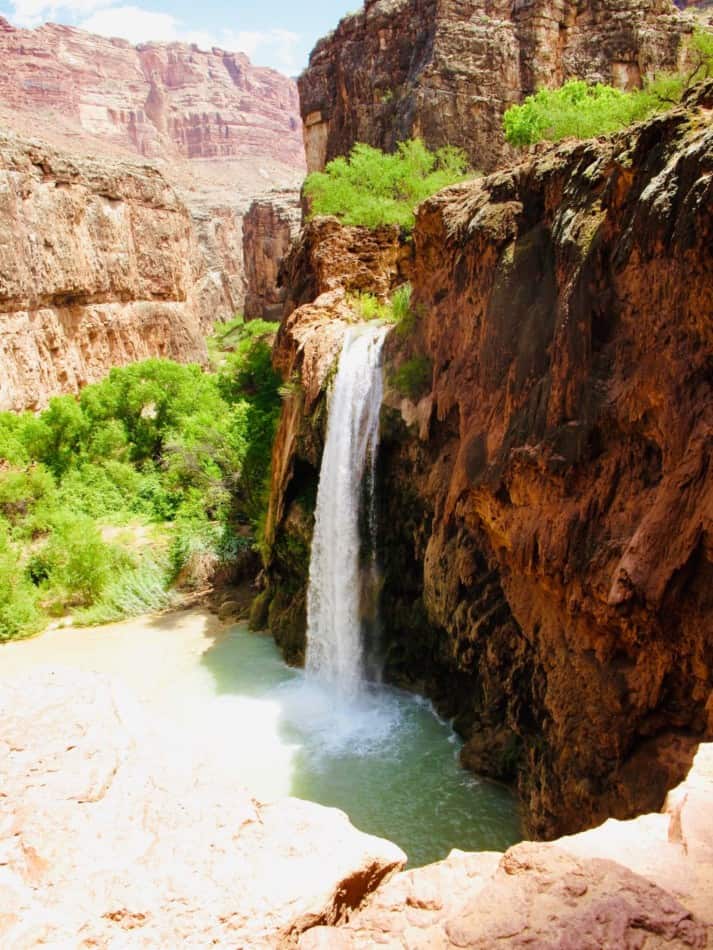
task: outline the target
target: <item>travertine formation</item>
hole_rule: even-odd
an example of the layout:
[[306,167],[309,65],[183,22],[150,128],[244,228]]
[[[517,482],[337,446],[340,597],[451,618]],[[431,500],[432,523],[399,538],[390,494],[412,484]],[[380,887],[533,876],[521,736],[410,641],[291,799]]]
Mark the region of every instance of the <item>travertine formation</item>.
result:
[[405,856],[394,844],[356,831],[342,812],[290,798],[262,805],[234,783],[215,760],[190,761],[179,734],[159,728],[120,684],[96,674],[42,668],[16,685],[0,684],[0,806],[0,945],[18,950],[40,947],[228,947],[273,948],[294,946],[300,932],[314,925],[337,923],[389,874],[403,866]]
[[[713,736],[711,629],[713,574],[712,386],[713,246],[713,85],[707,83],[680,108],[611,139],[561,145],[505,172],[448,189],[423,204],[418,217],[412,273],[414,330],[387,340],[387,380],[408,365],[427,369],[419,392],[388,391],[380,454],[382,612],[387,677],[430,695],[466,738],[462,760],[475,771],[518,782],[530,833],[546,837],[659,808],[667,791],[686,774],[698,738]],[[303,649],[306,566],[292,553],[308,543],[327,407],[322,392],[349,313],[343,285],[359,268],[331,249],[340,246],[330,220],[308,231],[320,246],[295,252],[305,272],[291,277],[292,286],[323,295],[290,314],[278,338],[276,363],[289,378],[301,374],[304,389],[286,401],[275,453],[267,593],[260,603],[289,658],[298,660]],[[392,254],[371,285],[379,292],[400,279]],[[358,260],[359,233],[351,232],[340,243]],[[364,249],[373,248],[374,235],[363,233]]]
[[256,200],[250,206],[244,219],[243,232],[244,259],[246,288],[244,313],[247,318],[258,317],[269,320],[280,320],[287,289],[280,283],[279,274],[282,263],[299,233],[302,217],[300,194],[296,189],[272,192]]
[[157,169],[132,163],[71,158],[42,144],[4,134],[0,136],[0,409],[38,408],[46,404],[50,397],[102,378],[113,366],[152,356],[200,362],[207,358],[204,337],[214,322],[207,299],[189,212]]
[[626,87],[638,84],[658,70],[676,68],[683,53],[681,39],[691,32],[691,21],[681,16],[669,0],[443,0],[367,0],[362,10],[343,19],[335,31],[316,44],[307,69],[298,80],[309,171],[322,168],[327,160],[347,153],[358,140],[390,150],[398,141],[419,135],[431,146],[449,144],[464,147],[474,166],[487,172],[513,156],[504,140],[500,120],[506,108],[541,86],[556,86],[572,76]]

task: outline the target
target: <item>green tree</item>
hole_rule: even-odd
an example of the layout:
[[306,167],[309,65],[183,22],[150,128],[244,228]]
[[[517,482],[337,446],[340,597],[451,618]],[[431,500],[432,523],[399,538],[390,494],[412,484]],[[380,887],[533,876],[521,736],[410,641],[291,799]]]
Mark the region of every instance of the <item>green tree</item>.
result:
[[312,173],[306,180],[304,190],[311,203],[312,214],[335,215],[346,224],[375,228],[384,225],[396,225],[410,232],[415,224],[414,210],[419,203],[437,191],[466,177],[468,170],[467,158],[462,150],[449,146],[431,152],[419,138],[399,143],[395,153],[386,153],[363,143],[356,143],[348,158],[340,157],[328,163],[324,171]]

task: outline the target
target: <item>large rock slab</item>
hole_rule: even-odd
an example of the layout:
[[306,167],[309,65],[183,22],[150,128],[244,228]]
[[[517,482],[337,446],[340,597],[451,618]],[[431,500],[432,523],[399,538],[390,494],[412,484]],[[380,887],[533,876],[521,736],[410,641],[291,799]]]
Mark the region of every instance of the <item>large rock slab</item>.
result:
[[46,669],[0,691],[0,945],[18,950],[40,946],[146,947],[291,946],[308,926],[337,923],[389,874],[403,865],[406,856],[393,844],[356,831],[342,812],[293,799],[262,805],[228,780],[216,762],[187,762],[178,736],[158,731],[132,697],[112,680],[92,674]]

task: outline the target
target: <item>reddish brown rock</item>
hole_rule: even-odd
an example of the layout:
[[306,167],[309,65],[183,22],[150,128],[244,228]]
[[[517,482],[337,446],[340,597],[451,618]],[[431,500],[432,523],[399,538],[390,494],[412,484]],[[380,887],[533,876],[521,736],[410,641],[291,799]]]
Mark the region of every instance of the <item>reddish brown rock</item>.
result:
[[190,213],[157,169],[125,162],[77,159],[38,143],[3,134],[0,145],[0,409],[39,408],[57,393],[72,391],[105,375],[112,366],[154,356],[199,362],[207,358],[204,339],[214,320],[205,304]]
[[573,77],[631,87],[658,70],[676,68],[682,53],[680,39],[691,32],[691,21],[679,15],[669,0],[588,0],[574,4],[566,0],[366,0],[364,9],[343,19],[336,30],[318,43],[299,82],[308,170],[321,169],[328,160],[347,153],[356,141],[391,150],[398,141],[420,135],[431,147],[449,144],[463,147],[475,167],[488,171],[512,157],[502,134],[501,117],[506,108],[541,86],[555,86]]
[[243,239],[246,289],[245,300],[245,316],[249,318],[258,317],[269,320],[279,320],[282,315],[286,290],[279,282],[280,268],[300,230],[302,215],[299,191],[295,190],[285,190],[271,193],[253,202],[246,213],[243,229]]
[[20,949],[42,946],[124,946],[152,948],[225,946],[267,948],[294,946],[300,932],[314,925],[337,923],[386,877],[403,865],[404,856],[394,844],[357,832],[341,812],[291,798],[261,805],[232,781],[215,760],[191,761],[177,734],[161,730],[117,683],[95,674],[46,669],[13,686],[3,683],[0,689],[0,779],[2,810],[0,825],[0,945]]
[[[414,285],[415,331],[408,339],[392,334],[387,343],[387,377],[404,360],[427,360],[431,386],[405,416],[391,386],[382,428],[379,485],[386,675],[392,682],[427,693],[466,739],[462,761],[477,772],[518,783],[529,834],[546,837],[661,808],[666,792],[686,774],[698,739],[713,736],[711,629],[713,578],[712,382],[713,306],[712,259],[713,87],[700,87],[687,105],[611,139],[564,144],[510,170],[440,192],[420,208],[415,235]],[[324,411],[311,383],[305,404],[290,403],[292,435],[274,489],[273,602],[288,608],[306,584],[311,515],[306,499],[313,497],[319,468]],[[286,323],[278,363],[289,374],[300,368],[294,354],[318,349],[333,314],[323,309],[324,325],[303,305]],[[323,255],[319,247],[301,252],[308,266],[294,286],[307,298]],[[289,614],[289,656],[299,660],[304,642],[304,615]],[[292,532],[306,551],[296,559],[286,535]],[[325,244],[336,243],[329,224]]]

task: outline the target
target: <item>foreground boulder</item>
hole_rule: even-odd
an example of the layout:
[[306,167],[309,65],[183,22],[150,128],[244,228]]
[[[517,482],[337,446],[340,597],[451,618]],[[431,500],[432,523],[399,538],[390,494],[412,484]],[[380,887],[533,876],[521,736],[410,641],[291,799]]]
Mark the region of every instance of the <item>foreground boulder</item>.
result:
[[270,805],[256,803],[245,790],[232,786],[215,762],[187,762],[179,747],[180,737],[160,734],[131,697],[112,681],[90,673],[41,671],[16,686],[0,686],[0,945],[18,950],[40,946],[202,947],[215,946],[277,947],[293,945],[301,931],[317,924],[335,924],[392,872],[402,866],[406,858],[395,845],[356,831],[342,812],[289,798]]

